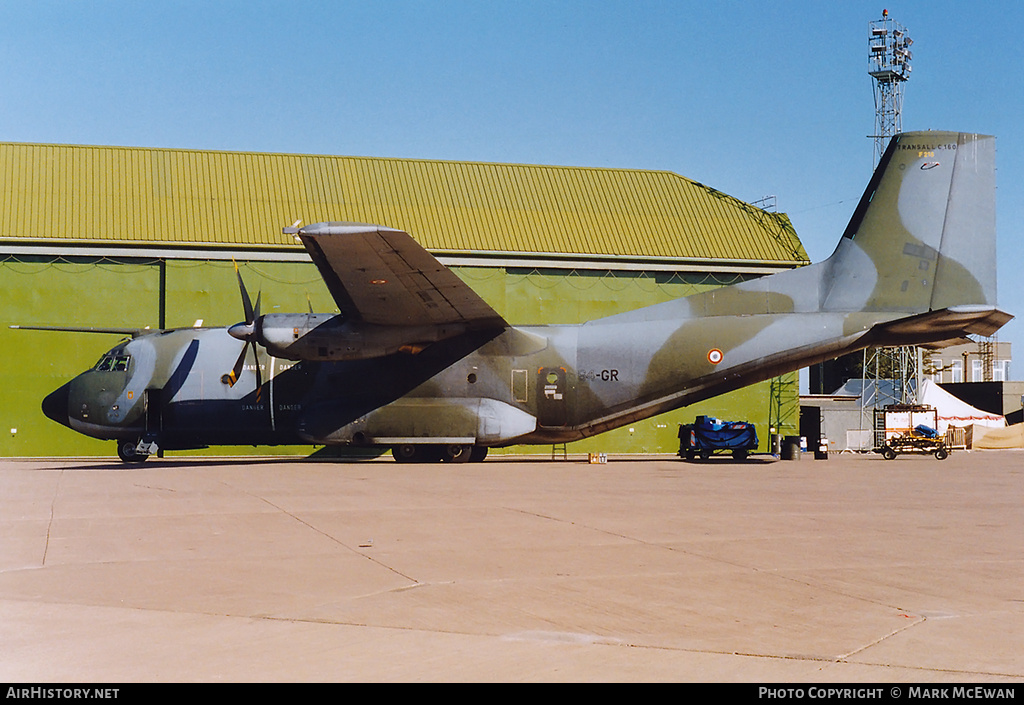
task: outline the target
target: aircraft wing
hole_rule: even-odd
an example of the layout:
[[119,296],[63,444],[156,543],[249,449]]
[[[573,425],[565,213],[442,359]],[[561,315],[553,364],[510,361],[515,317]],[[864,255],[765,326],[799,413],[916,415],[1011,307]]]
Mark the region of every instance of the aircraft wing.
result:
[[348,320],[359,320],[372,324],[391,326],[465,324],[469,329],[504,328],[508,325],[483,299],[404,231],[368,224],[328,222],[300,228],[285,228],[284,232],[296,235],[306,248],[338,306]]
[[20,325],[9,325],[10,329],[42,331],[69,332],[88,333],[112,334],[124,336],[129,336],[133,339],[156,331],[146,328],[119,328],[97,327],[52,326]]

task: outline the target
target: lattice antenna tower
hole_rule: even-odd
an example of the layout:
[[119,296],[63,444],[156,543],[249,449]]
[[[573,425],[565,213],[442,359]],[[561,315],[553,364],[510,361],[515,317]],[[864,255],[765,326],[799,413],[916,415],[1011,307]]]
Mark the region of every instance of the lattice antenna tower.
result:
[[902,131],[902,109],[904,85],[910,77],[912,55],[909,48],[913,43],[905,27],[889,17],[887,10],[883,10],[882,18],[869,23],[869,75],[873,78],[876,115],[874,138],[874,162],[877,166],[891,136]]
[[[869,23],[868,53],[869,73],[873,81],[875,110],[874,152],[874,166],[877,166],[892,136],[902,131],[902,110],[904,86],[910,76],[912,55],[909,48],[913,43],[905,27],[889,17],[888,10],[883,10],[881,19]],[[922,370],[922,350],[912,347],[868,348],[863,353],[862,429],[870,427],[865,422],[872,410],[891,404],[917,404]]]

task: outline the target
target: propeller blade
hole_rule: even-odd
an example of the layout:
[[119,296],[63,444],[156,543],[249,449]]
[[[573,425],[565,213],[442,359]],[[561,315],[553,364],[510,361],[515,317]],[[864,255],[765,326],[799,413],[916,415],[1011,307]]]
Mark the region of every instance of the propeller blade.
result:
[[245,323],[250,324],[254,321],[256,316],[249,296],[240,273],[240,270],[236,262],[232,260],[235,268],[242,298],[244,314],[245,314]]
[[[262,388],[262,380],[257,348],[254,342],[252,346],[256,379],[256,400],[257,404],[261,402]],[[258,309],[258,299],[257,301],[257,311]]]
[[244,360],[249,346],[249,342],[245,342],[242,348],[241,352],[228,376],[228,385],[233,387],[240,377],[244,364]]
[[247,353],[250,345],[252,346],[256,379],[256,387],[257,401],[260,397],[262,385],[262,376],[260,371],[257,346],[258,339],[257,328],[257,322],[260,317],[261,297],[261,292],[258,292],[254,307],[246,288],[237,263],[232,259],[235,269],[241,295],[245,318],[244,323],[239,323],[229,327],[228,332],[232,337],[244,341],[242,349],[230,373],[223,375],[222,381],[232,387],[236,384],[243,370]]

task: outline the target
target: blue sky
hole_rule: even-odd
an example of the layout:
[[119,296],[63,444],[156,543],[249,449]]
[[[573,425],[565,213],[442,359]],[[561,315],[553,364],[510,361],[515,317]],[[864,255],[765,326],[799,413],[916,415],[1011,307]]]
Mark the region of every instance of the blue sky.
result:
[[[997,135],[1000,306],[1024,317],[1022,233],[1024,223],[1024,48],[1024,2],[967,3],[937,0],[897,2],[741,2],[526,0],[233,1],[223,0],[160,2],[0,0],[0,140],[463,160],[671,170],[750,202],[774,194],[815,261],[831,253],[871,172],[873,157],[874,106],[867,59],[868,24],[886,8],[914,37],[912,79],[906,84],[903,129],[951,129]],[[1014,379],[1024,379],[1024,322],[1014,320],[998,336],[1015,344]]]

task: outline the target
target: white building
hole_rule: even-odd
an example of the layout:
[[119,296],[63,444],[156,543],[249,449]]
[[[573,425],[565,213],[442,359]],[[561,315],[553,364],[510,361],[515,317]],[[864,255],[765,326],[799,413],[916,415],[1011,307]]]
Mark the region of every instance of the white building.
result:
[[924,374],[937,383],[987,382],[1002,382],[1010,380],[1011,348],[1010,343],[984,340],[951,346],[933,351],[925,351]]

